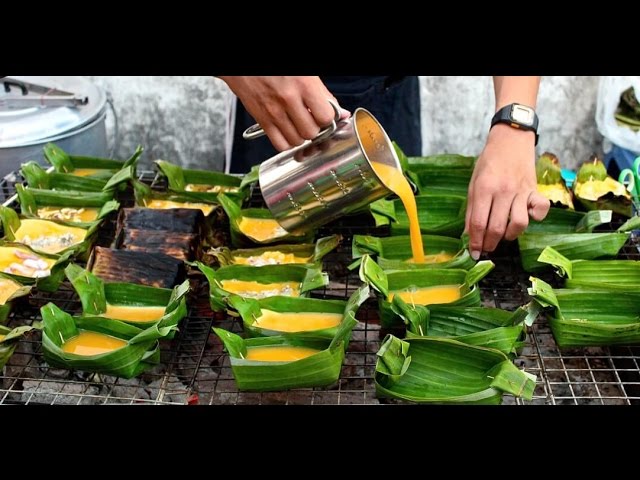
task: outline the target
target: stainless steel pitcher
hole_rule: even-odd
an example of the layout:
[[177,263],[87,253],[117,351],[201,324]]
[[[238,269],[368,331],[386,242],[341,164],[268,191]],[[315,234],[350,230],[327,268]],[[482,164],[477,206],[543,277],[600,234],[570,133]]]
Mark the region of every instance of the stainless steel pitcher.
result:
[[[349,119],[339,121],[340,108],[330,101],[336,113],[333,123],[318,134],[316,138],[264,161],[259,168],[259,181],[263,197],[270,211],[282,227],[290,232],[308,230],[325,224],[339,217],[357,210],[391,193],[375,173],[370,162],[377,162],[401,168],[397,155],[386,132],[372,114],[364,108],[358,108]],[[258,124],[244,131],[244,138],[249,139],[264,135]]]

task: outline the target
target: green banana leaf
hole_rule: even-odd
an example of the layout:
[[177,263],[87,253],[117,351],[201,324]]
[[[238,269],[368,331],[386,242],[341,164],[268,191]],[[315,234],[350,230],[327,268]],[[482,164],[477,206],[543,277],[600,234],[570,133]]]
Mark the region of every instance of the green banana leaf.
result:
[[257,183],[259,179],[259,173],[260,165],[254,165],[247,174],[244,175],[241,180],[240,187],[242,189],[249,188],[250,190],[251,185]]
[[395,296],[392,302],[392,310],[399,315],[407,327],[406,338],[426,336],[452,338],[460,342],[499,350],[506,354],[515,356],[518,350],[524,346],[526,335],[526,327],[532,325],[540,310],[538,303],[532,302],[512,312],[496,308],[484,307],[460,307],[444,305],[432,305],[427,307],[419,305],[409,305],[399,297]]
[[63,173],[73,173],[74,169],[83,168],[96,169],[101,170],[88,177],[92,178],[107,181],[118,171],[124,168],[132,167],[135,172],[137,163],[144,149],[140,146],[138,146],[132,156],[126,161],[94,157],[70,155],[58,146],[52,143],[48,143],[44,148],[44,157],[54,168],[56,172]]
[[16,234],[19,230],[23,221],[37,221],[85,231],[84,238],[82,242],[75,244],[56,252],[47,252],[39,248],[28,245],[35,252],[53,254],[61,256],[68,252],[72,252],[73,255],[78,256],[88,254],[102,220],[93,222],[86,227],[82,227],[72,223],[50,220],[46,220],[27,218],[22,218],[12,209],[8,207],[0,206],[0,223],[2,223],[4,236],[0,241],[22,243],[16,239]]
[[[416,201],[421,232],[425,234],[441,235],[454,237],[458,237],[462,234],[465,224],[466,200],[464,196],[428,194],[416,196]],[[382,199],[370,204],[370,210],[376,221],[376,226],[390,225],[391,235],[409,235],[409,225],[407,215],[401,200],[388,200]]]
[[[52,367],[79,370],[107,374],[127,378],[132,378],[159,363],[160,359],[159,339],[166,338],[178,328],[174,325],[164,325],[162,321],[143,330],[127,323],[100,317],[71,316],[52,303],[49,303],[41,308],[43,324],[42,342],[45,361]],[[78,335],[82,331],[86,331],[105,334],[128,342],[123,347],[102,354],[86,356],[64,352],[62,347],[65,342]]]
[[[274,391],[310,387],[321,387],[333,384],[339,379],[342,363],[344,359],[345,351],[353,328],[358,322],[350,316],[341,324],[332,340],[315,340],[293,337],[276,336],[245,339],[223,329],[213,328],[214,333],[221,339],[229,355],[233,374],[239,391]],[[268,346],[297,346],[318,349],[318,353],[296,361],[286,362],[271,362],[255,361],[246,359],[247,350],[253,347],[266,347]]]
[[[245,298],[235,295],[230,295],[228,299],[229,306],[236,310],[242,318],[245,335],[249,337],[276,336],[331,340],[336,334],[340,325],[350,318],[354,318],[359,306],[369,298],[369,285],[363,285],[352,294],[348,301],[285,297],[281,296],[266,298],[258,300],[249,298]],[[297,313],[302,317],[309,312],[342,314],[342,321],[335,327],[313,330],[304,330],[289,332],[268,329],[256,325],[256,321],[262,314],[262,309],[282,313]]]
[[625,345],[640,343],[640,291],[636,289],[632,291],[609,290],[602,288],[553,289],[548,283],[531,276],[531,286],[528,290],[529,295],[543,307],[547,309],[547,317],[556,342],[561,347],[603,346],[621,344]]
[[[390,270],[434,268],[447,268],[470,269],[476,263],[471,257],[467,248],[468,239],[464,240],[444,236],[422,235],[424,250],[425,255],[433,255],[441,253],[447,253],[453,256],[450,260],[438,263],[426,264],[406,263],[412,256],[410,237],[406,235],[401,235],[383,238],[366,235],[354,235],[352,242],[352,258],[359,259],[364,255],[377,256],[376,261],[383,270]],[[351,265],[359,265],[359,261]]]
[[223,290],[221,282],[225,280],[232,280],[251,281],[266,284],[285,282],[294,282],[299,284],[299,296],[306,297],[309,291],[326,286],[328,282],[328,275],[317,266],[291,265],[268,265],[260,267],[256,267],[245,265],[231,265],[214,270],[200,262],[192,263],[205,275],[209,283],[210,291],[210,304],[214,311],[224,310],[227,306],[227,299],[233,293]]
[[231,241],[233,246],[237,248],[245,247],[250,248],[256,245],[276,245],[280,243],[312,243],[316,231],[310,231],[299,234],[295,234],[289,233],[271,240],[264,241],[260,241],[243,233],[240,228],[240,223],[243,217],[249,218],[266,219],[274,219],[271,213],[268,209],[262,208],[253,208],[243,209],[234,201],[225,194],[218,194],[218,200],[229,218],[231,234]]
[[473,171],[477,157],[473,156],[466,156],[458,154],[436,154],[434,155],[419,157],[407,157],[406,164],[406,169],[412,172],[420,173],[425,172],[433,172],[456,171],[465,172],[469,173]]
[[540,222],[533,220],[530,221],[525,233],[591,233],[595,227],[610,222],[612,217],[612,210],[596,210],[588,212],[578,212],[571,210],[552,207],[544,220]]
[[[0,241],[0,270],[6,275],[14,279],[23,284],[36,284],[39,290],[49,292],[55,292],[64,278],[64,268],[67,264],[73,253],[71,250],[61,255],[52,255],[36,252],[29,247],[20,243]],[[22,274],[11,267],[13,263],[23,264],[25,257],[34,260],[43,260],[50,264],[49,275],[45,276],[37,276],[34,271],[32,275],[28,275]],[[16,253],[22,257],[17,256]]]
[[518,238],[522,266],[526,272],[532,272],[547,268],[547,264],[538,261],[538,257],[547,246],[550,246],[569,260],[590,260],[605,257],[615,257],[628,239],[631,231],[637,228],[640,223],[640,217],[634,217],[621,226],[616,232],[604,233],[570,233],[566,234],[556,233],[525,233]]
[[32,287],[28,285],[24,285],[20,282],[8,275],[0,273],[0,281],[7,282],[11,285],[17,287],[16,291],[11,294],[3,304],[0,304],[0,325],[5,324],[13,306],[13,301],[18,298],[28,295],[30,292]]
[[283,263],[275,259],[269,260],[278,263],[267,263],[259,257],[265,254],[274,253],[293,254],[296,258],[309,260],[302,262],[294,262],[294,263],[317,264],[321,264],[323,258],[340,244],[342,238],[339,234],[318,239],[315,244],[280,244],[276,246],[269,246],[251,249],[241,249],[231,250],[227,247],[221,247],[212,249],[207,253],[218,259],[220,266],[225,266],[237,264],[246,264],[256,266],[263,266],[269,264],[289,264],[286,262]]
[[35,162],[31,161],[21,165],[20,173],[27,183],[32,188],[58,190],[97,192],[101,191],[107,183],[106,180],[88,177],[81,177],[66,173],[53,172],[48,172]]
[[459,285],[461,297],[449,305],[460,306],[480,306],[481,300],[477,283],[489,273],[496,266],[490,261],[481,261],[468,271],[459,269],[433,269],[391,270],[386,272],[373,260],[369,256],[364,255],[360,266],[359,275],[362,281],[369,284],[377,291],[381,325],[386,328],[400,325],[402,320],[393,310],[389,297],[391,293],[417,288],[433,287],[443,285]]
[[472,170],[467,171],[462,169],[456,170],[450,170],[438,169],[436,170],[424,170],[417,172],[408,171],[406,175],[417,188],[419,195],[436,194],[454,195],[467,197],[469,185],[472,174]]
[[0,325],[0,373],[6,364],[11,356],[14,352],[20,338],[26,333],[34,329],[30,326],[22,326],[14,328],[13,329]]
[[[91,208],[98,208],[98,214],[96,221],[104,218],[110,213],[118,210],[119,206],[119,202],[113,199],[113,191],[99,192],[63,191],[54,190],[36,189],[17,184],[16,189],[20,206],[21,212],[25,217],[38,218],[38,209],[44,207]],[[69,223],[78,226],[90,227],[93,222],[70,222]]]
[[142,207],[147,207],[148,203],[155,200],[179,202],[186,204],[181,208],[198,208],[202,210],[207,220],[212,218],[218,204],[219,203],[201,199],[197,200],[189,196],[168,192],[160,192],[152,190],[151,187],[135,179],[130,179],[133,185],[136,205]]
[[[160,323],[166,326],[178,325],[181,320],[187,315],[186,296],[189,291],[189,281],[187,280],[172,289],[160,288],[128,283],[106,283],[88,271],[75,264],[69,264],[65,270],[65,274],[80,297],[84,316],[98,316],[119,321],[143,328]],[[106,316],[107,304],[143,307],[165,307],[165,312],[157,321],[147,322],[138,322],[121,319],[115,319]],[[168,338],[172,338],[172,332]]]
[[376,392],[379,397],[396,398],[418,403],[467,404],[501,404],[503,392],[531,400],[535,386],[536,377],[517,368],[506,354],[497,350],[471,345],[447,338],[418,337],[401,340],[392,335],[387,335],[378,353],[375,376]]
[[167,178],[168,186],[171,191],[179,193],[182,196],[189,197],[195,200],[211,202],[216,202],[219,192],[196,192],[184,190],[187,185],[203,185],[209,187],[226,187],[231,189],[225,193],[230,197],[235,198],[238,203],[242,203],[248,197],[249,189],[240,189],[241,178],[236,176],[230,175],[215,171],[197,170],[184,169],[179,166],[163,160],[156,160],[155,163],[160,172]]
[[626,260],[570,260],[551,247],[546,247],[538,258],[539,262],[554,266],[560,276],[565,277],[565,288],[606,289],[640,291],[640,261]]

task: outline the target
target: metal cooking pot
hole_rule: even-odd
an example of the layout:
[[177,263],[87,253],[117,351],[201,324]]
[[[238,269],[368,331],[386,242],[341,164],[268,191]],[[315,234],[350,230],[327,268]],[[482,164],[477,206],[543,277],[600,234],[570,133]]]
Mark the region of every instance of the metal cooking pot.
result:
[[[281,153],[263,162],[259,168],[259,181],[263,197],[271,213],[283,228],[291,232],[311,229],[325,224],[341,216],[355,211],[391,193],[374,172],[370,162],[378,162],[402,169],[390,139],[380,124],[370,112],[359,107],[349,119],[339,121],[339,108],[331,102],[336,114],[334,122],[314,139],[290,150]],[[263,134],[257,124],[245,131],[244,137],[250,139]]]
[[54,142],[66,151],[78,155],[109,157],[105,121],[109,96],[103,89],[80,77],[64,76],[14,76],[0,78],[0,178],[19,169],[21,164],[31,160],[44,163],[42,147],[49,142]]

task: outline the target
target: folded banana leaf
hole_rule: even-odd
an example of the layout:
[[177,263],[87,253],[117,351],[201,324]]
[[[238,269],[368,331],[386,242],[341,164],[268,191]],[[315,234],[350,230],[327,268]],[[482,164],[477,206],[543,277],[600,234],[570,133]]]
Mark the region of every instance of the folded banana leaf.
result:
[[[279,336],[312,339],[326,339],[330,341],[336,334],[341,324],[351,318],[355,318],[356,313],[360,305],[369,298],[369,285],[363,285],[354,292],[347,301],[286,297],[281,296],[266,298],[259,300],[232,295],[228,299],[229,306],[236,310],[242,318],[245,337]],[[318,327],[314,327],[314,323],[308,321],[310,315],[317,315],[320,314],[332,314],[336,323],[331,326],[326,326],[322,323],[317,323]],[[270,328],[261,324],[261,317],[269,315],[275,316],[279,314],[283,314],[275,325],[286,324],[280,329]]]
[[[182,319],[187,315],[186,296],[189,291],[189,281],[187,280],[172,289],[158,288],[136,284],[122,283],[105,283],[90,272],[75,264],[69,264],[65,270],[65,274],[78,294],[82,304],[82,312],[85,317],[96,316],[119,321],[143,328],[161,323],[165,326],[177,326]],[[135,309],[147,307],[155,310],[154,318],[147,318],[135,310],[127,312],[123,315],[115,316],[109,307],[118,306],[131,307]],[[167,337],[172,338],[173,332]],[[124,311],[120,308],[119,313]]]
[[428,268],[450,268],[467,269],[472,268],[475,262],[471,257],[466,247],[468,239],[464,240],[444,236],[422,235],[425,254],[433,263],[419,264],[407,262],[412,258],[410,239],[409,235],[401,235],[383,238],[365,235],[354,235],[352,243],[352,258],[357,259],[366,254],[376,258],[377,262],[383,270],[419,269]]
[[77,256],[88,253],[102,220],[90,223],[88,227],[80,227],[73,223],[32,218],[20,218],[14,210],[0,205],[0,221],[3,227],[4,234],[3,241],[20,243],[28,246],[36,252],[52,255],[63,255],[70,252]]
[[480,306],[481,300],[477,283],[487,275],[496,266],[490,261],[481,261],[468,271],[459,269],[431,269],[397,270],[384,271],[380,266],[367,255],[364,255],[360,267],[359,274],[362,281],[368,283],[377,291],[381,325],[387,328],[400,325],[403,320],[393,311],[390,297],[405,292],[416,292],[417,290],[435,287],[446,287],[457,290],[457,298],[453,299],[448,295],[438,299],[436,295],[430,304],[441,303],[457,306]]
[[194,170],[184,169],[179,166],[163,160],[157,160],[155,163],[159,170],[167,179],[169,189],[183,196],[199,200],[211,202],[216,202],[219,193],[224,193],[228,196],[236,199],[237,203],[241,203],[248,197],[249,189],[240,189],[241,179],[240,177],[225,174],[221,172],[200,170]]
[[539,262],[554,266],[560,276],[565,277],[565,288],[606,289],[640,291],[640,261],[626,260],[570,260],[551,247],[546,247],[538,258]]
[[19,339],[26,333],[34,329],[30,326],[22,326],[14,328],[13,329],[0,325],[0,373],[6,364],[11,356],[14,352],[17,346]]
[[150,253],[135,251],[117,250],[96,246],[93,250],[88,262],[88,268],[92,273],[108,283],[132,283],[160,288],[172,288],[182,282],[186,276],[186,270],[184,262],[168,255],[156,252]]
[[[293,337],[276,336],[245,339],[223,329],[213,328],[214,333],[221,339],[229,355],[233,374],[239,391],[273,391],[297,388],[328,386],[335,383],[339,378],[346,348],[353,328],[358,322],[350,315],[340,326],[330,343],[326,340],[315,340]],[[311,356],[292,361],[264,361],[247,359],[251,350],[260,347],[275,348],[297,347],[316,350]]]
[[608,209],[627,217],[632,217],[632,204],[631,195],[624,185],[611,177],[607,173],[606,166],[596,157],[594,157],[583,164],[579,170],[573,187],[574,193],[578,201],[588,210],[599,210]]
[[140,207],[145,207],[155,209],[179,209],[188,208],[201,210],[205,217],[209,217],[217,206],[217,202],[213,202],[201,199],[196,200],[192,197],[174,193],[153,191],[149,186],[133,178],[132,182],[134,190],[136,205]]
[[0,242],[0,272],[1,272],[23,284],[36,284],[41,291],[52,292],[56,291],[64,277],[64,268],[68,262],[73,252],[69,251],[61,255],[50,255],[36,252],[23,244],[11,242]]
[[[176,325],[165,325],[160,322],[144,330],[126,323],[100,317],[70,316],[51,302],[41,308],[41,313],[44,326],[42,340],[45,361],[52,367],[79,370],[107,374],[127,378],[132,378],[159,363],[160,359],[159,339],[166,338],[176,330]],[[84,333],[97,334],[111,337],[110,342],[122,345],[117,348],[93,355],[84,355],[68,352],[63,349],[64,344]]]
[[121,209],[118,219],[118,230],[137,229],[135,230],[157,231],[194,234],[201,235],[205,219],[201,210],[188,208],[176,208],[167,210],[163,210],[135,207],[137,208],[125,208]]
[[32,188],[71,191],[100,192],[107,184],[107,180],[89,177],[81,177],[68,173],[48,172],[35,162],[31,161],[21,165],[20,173],[27,183]]
[[15,279],[5,274],[0,274],[0,325],[5,324],[10,313],[15,299],[28,295],[30,292],[32,287],[27,285],[23,285]]
[[634,344],[640,342],[640,291],[636,289],[632,291],[623,291],[601,288],[553,289],[548,283],[531,276],[532,285],[528,290],[529,295],[544,308],[548,309],[547,316],[556,343],[561,347],[603,346],[621,344]]
[[[448,195],[428,194],[416,196],[416,201],[421,231],[424,234],[431,234],[458,237],[462,234],[465,224],[466,198],[458,195]],[[388,200],[382,199],[370,204],[370,210],[376,222],[376,226],[390,225],[391,235],[409,235],[409,229],[408,217],[400,199]]]
[[392,310],[400,316],[407,328],[406,337],[409,338],[422,336],[452,338],[460,342],[499,350],[506,354],[514,356],[524,345],[526,337],[526,327],[532,325],[540,310],[538,303],[532,302],[512,312],[496,308],[484,307],[460,307],[444,305],[432,305],[428,307],[408,304],[397,295],[392,302]]
[[424,170],[417,172],[410,171],[406,173],[407,176],[416,187],[419,195],[437,194],[454,195],[467,197],[469,185],[472,174],[472,170],[457,169],[450,170],[440,169]]
[[48,143],[44,148],[44,157],[54,168],[56,172],[68,174],[107,181],[118,171],[128,167],[132,167],[134,172],[138,161],[144,149],[140,146],[138,146],[132,156],[126,161],[94,157],[71,155],[67,154],[63,149],[52,143]]
[[471,345],[447,338],[418,337],[401,340],[392,335],[387,335],[378,353],[375,376],[376,392],[379,397],[396,398],[418,403],[465,404],[501,404],[503,392],[531,400],[535,386],[535,376],[517,368],[506,354],[497,350]]
[[565,257],[571,260],[590,260],[599,258],[616,256],[628,239],[631,231],[637,228],[640,224],[640,217],[635,217],[620,227],[616,232],[606,233],[572,233],[564,234],[548,233],[525,233],[518,238],[522,266],[525,271],[531,272],[548,268],[548,264],[538,261],[538,257],[546,247],[550,246]]
[[612,217],[612,210],[596,210],[588,212],[578,212],[571,210],[552,207],[543,221],[539,221],[531,220],[526,230],[526,233],[590,233],[598,226],[610,222]]
[[216,258],[221,266],[236,265],[249,265],[256,266],[290,264],[315,264],[320,265],[324,257],[338,246],[342,238],[339,234],[318,239],[315,244],[281,244],[277,245],[251,249],[241,249],[231,250],[226,247],[222,247],[213,249],[207,252]]
[[[208,280],[210,289],[210,304],[214,311],[224,310],[227,306],[228,295],[234,294],[245,297],[260,298],[279,296],[305,297],[309,291],[326,286],[328,282],[328,275],[317,266],[289,265],[268,265],[260,267],[256,267],[245,265],[231,265],[214,270],[200,262],[195,262],[194,265],[201,270]],[[225,282],[234,282],[240,291],[229,291],[229,286]]]
[[63,221],[81,227],[91,227],[94,222],[102,219],[110,213],[118,210],[119,202],[113,199],[113,191],[100,192],[62,191],[30,188],[18,183],[16,189],[22,215],[28,218],[38,218]]
[[[278,224],[268,209],[260,208],[253,208],[243,209],[234,201],[225,194],[219,194],[218,200],[229,218],[232,245],[237,248],[268,244],[273,245],[280,243],[312,243],[315,231],[302,232],[298,234],[289,233]],[[256,222],[264,223],[264,225],[255,226]]]
[[574,210],[573,200],[571,191],[567,186],[565,180],[563,179],[559,160],[555,154],[548,152],[544,152],[538,159],[536,163],[537,191],[550,200],[551,204],[560,208],[565,207]]

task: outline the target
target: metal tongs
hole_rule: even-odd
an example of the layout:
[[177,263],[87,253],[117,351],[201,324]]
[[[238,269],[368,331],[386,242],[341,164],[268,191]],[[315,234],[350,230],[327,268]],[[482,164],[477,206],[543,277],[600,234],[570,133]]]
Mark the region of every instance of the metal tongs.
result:
[[[37,84],[11,77],[2,77],[4,92],[10,95],[0,95],[0,109],[9,109],[39,107],[77,107],[88,103],[88,96],[80,96],[74,93],[58,89],[44,85]],[[14,93],[16,89],[20,90],[19,94]]]

